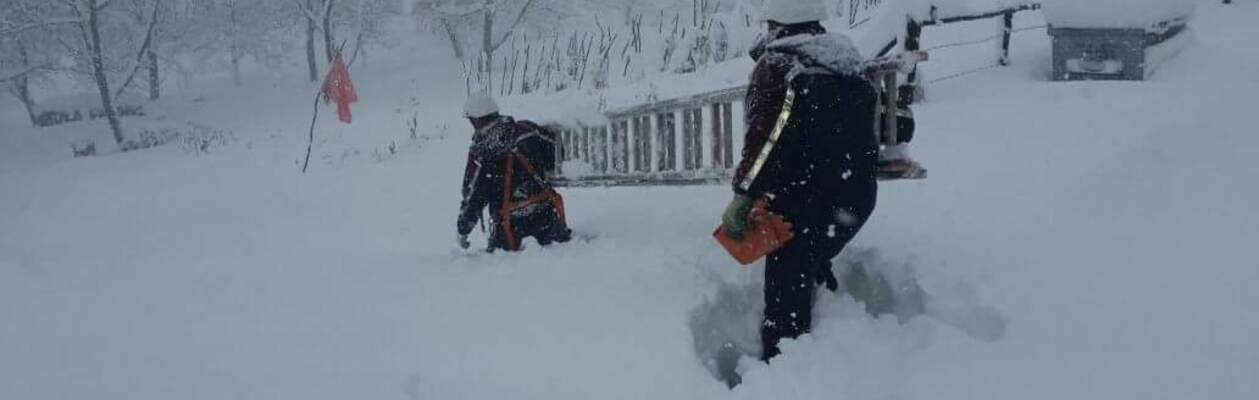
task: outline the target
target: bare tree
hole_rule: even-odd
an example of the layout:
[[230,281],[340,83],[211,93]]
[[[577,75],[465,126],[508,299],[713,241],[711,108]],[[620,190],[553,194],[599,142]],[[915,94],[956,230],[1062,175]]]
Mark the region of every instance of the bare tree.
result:
[[70,23],[73,19],[52,14],[49,3],[41,0],[10,0],[0,5],[0,86],[5,86],[8,92],[21,102],[33,125],[37,122],[36,100],[33,91],[32,84],[38,81],[45,80],[54,69],[54,57],[50,49],[53,45],[50,33],[54,28]]
[[336,0],[292,0],[307,22],[306,37],[306,51],[310,82],[315,82],[319,79],[318,66],[316,59],[315,34],[322,32],[326,62],[331,63],[334,57],[334,41],[333,14],[336,7]]
[[335,0],[323,0],[324,2],[322,21],[322,27],[324,35],[324,44],[327,62],[331,63],[334,59],[335,55],[334,53],[333,34],[334,30],[332,24],[332,17],[335,4]]
[[146,27],[142,42],[136,54],[134,65],[122,84],[115,93],[115,97],[121,96],[129,88],[140,71],[147,68],[150,72],[150,98],[156,100],[160,95],[160,91],[155,91],[156,81],[156,57],[153,51],[154,37],[161,16],[162,0],[153,0],[151,11],[146,21],[143,15],[138,15],[136,19]]
[[28,114],[32,125],[36,124],[35,104],[30,89],[30,75],[47,66],[36,66],[31,64],[29,53],[24,42],[20,40],[16,40],[14,46],[17,48],[18,60],[17,66],[23,69],[10,72],[0,72],[0,84],[11,84],[10,91],[23,105]]
[[318,81],[319,77],[319,71],[316,57],[315,40],[315,35],[318,31],[317,22],[317,18],[314,12],[320,0],[293,0],[306,22],[306,55],[308,67],[309,81],[314,82]]
[[[424,18],[435,22],[448,36],[456,57],[466,62],[466,50],[460,37],[467,34],[460,32],[459,26],[477,26],[478,33],[469,33],[480,37],[476,40],[480,45],[476,62],[476,73],[480,78],[485,90],[492,90],[494,85],[492,74],[496,52],[511,39],[528,15],[537,8],[537,0],[421,0],[416,11]],[[496,24],[509,20],[502,33],[496,34]],[[500,10],[514,9],[515,13],[507,13],[508,19],[500,19]]]
[[46,11],[47,6],[46,2],[42,2],[30,0],[7,0],[0,4],[0,39],[11,38],[23,33],[79,22],[76,18],[56,16]]
[[[243,65],[247,58],[276,69],[283,67],[285,57],[291,54],[298,42],[293,39],[293,33],[300,31],[302,24],[309,19],[298,8],[284,2],[245,0],[198,0],[192,9],[192,13],[169,24],[163,24],[162,32],[179,30],[181,36],[168,51],[177,53],[184,49],[194,48],[203,68],[228,68],[237,87],[243,85]],[[317,59],[311,56],[311,65],[315,67],[312,77],[317,75]]]
[[330,64],[336,57],[336,52],[349,41],[338,41],[338,34],[344,34],[344,37],[354,38],[354,51],[357,56],[362,50],[365,39],[383,36],[379,24],[388,16],[401,12],[400,2],[396,0],[290,0],[307,22],[306,39],[307,60],[312,82],[318,80],[318,71],[316,57],[316,33],[322,33],[325,61]]
[[238,87],[243,85],[243,81],[240,63],[243,57],[240,34],[241,28],[241,18],[237,0],[229,0],[227,4],[228,30],[228,40],[229,44],[228,55],[231,63],[233,82]]
[[105,43],[101,33],[102,17],[102,11],[114,4],[111,0],[57,0],[74,15],[77,20],[74,24],[82,47],[82,53],[91,70],[91,74],[99,93],[103,111],[108,121],[115,142],[120,145],[125,141],[121,122],[114,106],[114,97],[111,91],[105,63],[103,47]]

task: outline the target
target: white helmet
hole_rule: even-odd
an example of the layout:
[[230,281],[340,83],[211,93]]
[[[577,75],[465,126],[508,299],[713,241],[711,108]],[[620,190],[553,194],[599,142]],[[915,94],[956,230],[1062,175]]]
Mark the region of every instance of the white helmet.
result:
[[765,20],[787,25],[824,20],[828,18],[828,10],[824,0],[765,0]]
[[464,106],[464,115],[468,118],[479,118],[489,116],[500,112],[499,107],[493,98],[487,94],[478,92],[470,95],[467,100]]

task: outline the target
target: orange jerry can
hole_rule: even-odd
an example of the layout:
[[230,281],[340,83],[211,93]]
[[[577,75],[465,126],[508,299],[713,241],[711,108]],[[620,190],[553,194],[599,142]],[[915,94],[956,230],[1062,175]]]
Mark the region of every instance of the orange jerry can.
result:
[[719,225],[712,235],[726,250],[734,259],[742,265],[752,264],[785,246],[794,236],[792,225],[781,216],[769,211],[765,202],[761,200],[756,203],[748,216],[753,227],[746,232],[741,240],[730,237]]

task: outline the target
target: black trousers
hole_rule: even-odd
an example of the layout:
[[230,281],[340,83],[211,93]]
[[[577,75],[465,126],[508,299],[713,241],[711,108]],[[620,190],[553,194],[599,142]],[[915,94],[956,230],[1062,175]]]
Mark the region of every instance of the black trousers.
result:
[[764,288],[765,311],[761,329],[762,347],[762,360],[767,361],[780,353],[778,342],[786,338],[795,338],[810,331],[812,327],[812,309],[818,285],[834,281],[831,262],[856,235],[873,211],[877,188],[871,186],[870,192],[854,197],[847,197],[852,203],[845,205],[820,206],[820,202],[810,201],[803,207],[798,203],[791,207],[780,204],[772,208],[793,223],[795,236],[786,246],[767,257]]
[[[541,245],[545,246],[555,243],[562,243],[570,241],[572,237],[572,233],[553,207],[548,205],[541,205],[525,213],[512,215],[512,227],[516,240],[521,241],[529,237],[535,238]],[[501,250],[514,251],[509,244],[508,236],[496,217],[493,222],[494,227],[489,240],[489,251]]]

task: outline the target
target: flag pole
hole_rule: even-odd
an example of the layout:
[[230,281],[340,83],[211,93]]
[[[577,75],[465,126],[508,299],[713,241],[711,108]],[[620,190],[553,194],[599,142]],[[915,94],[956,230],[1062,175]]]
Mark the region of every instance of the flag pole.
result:
[[[308,137],[308,145],[301,172],[303,175],[307,172],[311,155],[313,150],[313,140],[314,132],[317,121],[319,106],[319,102],[321,98],[326,96],[323,89],[323,85],[321,85],[314,98],[313,114]],[[334,60],[340,59],[346,43],[344,40],[337,48]],[[327,80],[325,79],[325,85]]]
[[301,173],[304,174],[307,172],[311,154],[313,147],[313,139],[314,131],[318,115],[320,97],[322,97],[322,91],[316,94],[314,101],[314,111],[309,132],[308,145]]

